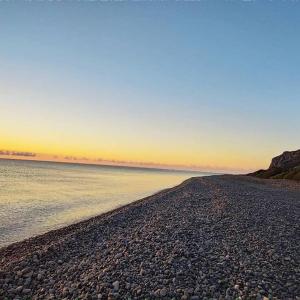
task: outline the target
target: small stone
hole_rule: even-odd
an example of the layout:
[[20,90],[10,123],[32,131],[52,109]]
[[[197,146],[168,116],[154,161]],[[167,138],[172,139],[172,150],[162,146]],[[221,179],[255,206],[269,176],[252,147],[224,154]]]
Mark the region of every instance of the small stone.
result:
[[13,289],[9,289],[8,292],[7,290],[8,294],[13,294],[17,291],[16,290],[12,288]]
[[256,297],[256,300],[262,300],[263,299],[261,295],[258,293]]
[[33,262],[35,263],[39,263],[39,260],[37,255],[34,255],[33,258]]
[[22,293],[25,294],[29,294],[31,291],[31,289],[23,289]]
[[159,293],[161,297],[165,297],[167,294],[167,292],[166,288],[162,288]]
[[141,269],[140,272],[140,276],[141,276],[145,275],[146,271],[143,269]]
[[28,267],[24,267],[26,268],[22,269],[21,274],[24,275],[30,272],[30,268]]
[[27,278],[26,279],[24,285],[27,286],[29,286],[31,282],[31,277]]
[[130,283],[126,282],[125,288],[128,290],[129,288],[130,290],[131,284]]
[[119,289],[119,281],[114,281],[116,282],[112,282],[114,283],[112,284],[115,291],[118,291]]
[[140,295],[142,291],[141,287],[140,289],[139,287],[136,292],[138,296],[139,295]]
[[67,296],[69,292],[68,288],[64,288],[62,291],[63,296]]
[[23,276],[26,278],[32,277],[33,273],[33,271],[29,272]]

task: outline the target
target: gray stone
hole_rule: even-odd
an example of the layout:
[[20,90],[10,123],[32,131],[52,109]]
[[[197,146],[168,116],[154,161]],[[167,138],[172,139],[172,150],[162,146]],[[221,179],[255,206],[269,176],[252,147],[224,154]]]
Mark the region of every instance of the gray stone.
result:
[[114,281],[116,282],[112,282],[114,283],[112,284],[115,291],[119,291],[119,285],[120,287],[119,281]]

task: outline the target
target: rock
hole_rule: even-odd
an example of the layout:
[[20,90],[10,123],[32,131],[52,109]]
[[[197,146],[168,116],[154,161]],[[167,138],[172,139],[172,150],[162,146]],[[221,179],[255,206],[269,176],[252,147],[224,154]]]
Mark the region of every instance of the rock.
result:
[[18,286],[16,289],[17,294],[18,293],[22,291],[23,290],[23,286]]
[[29,267],[25,267],[25,268],[21,270],[21,274],[24,275],[30,272],[30,268]]
[[146,273],[144,269],[141,269],[140,272],[140,276],[142,276]]
[[295,151],[285,151],[280,155],[273,158],[269,167],[267,170],[259,170],[255,172],[248,174],[249,175],[258,177],[263,178],[288,179],[300,180],[300,149]]
[[33,273],[33,271],[31,271],[27,273],[23,276],[26,278],[32,277]]
[[125,288],[128,290],[130,289],[131,285],[130,283],[126,282]]
[[29,286],[31,282],[31,277],[28,278],[27,277],[24,283],[25,286]]
[[139,295],[141,294],[142,290],[143,289],[139,288],[136,290],[136,294]]
[[112,284],[115,291],[119,291],[119,281],[114,281],[116,282],[112,282],[114,283]]
[[34,255],[33,258],[33,262],[35,263],[39,263],[39,260],[37,255]]
[[69,293],[69,289],[67,288],[63,288],[62,293],[62,294],[64,297],[68,295]]
[[22,292],[23,294],[27,294],[31,293],[31,289],[23,289]]
[[122,253],[117,253],[119,254],[116,254],[115,258],[118,259],[122,257]]
[[269,167],[269,169],[276,168],[286,170],[297,166],[300,165],[300,148],[299,150],[293,151],[286,151],[284,152],[280,155],[273,158]]
[[160,290],[159,294],[161,297],[165,297],[167,294],[167,289],[165,288],[163,288],[161,289]]

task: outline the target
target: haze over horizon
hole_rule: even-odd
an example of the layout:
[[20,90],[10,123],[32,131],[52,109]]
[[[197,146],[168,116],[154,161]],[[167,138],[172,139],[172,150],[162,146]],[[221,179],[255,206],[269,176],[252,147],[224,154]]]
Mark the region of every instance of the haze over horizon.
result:
[[285,151],[298,149],[300,126],[299,118],[300,42],[298,38],[300,31],[300,3],[294,2],[159,2],[2,2],[0,13],[0,35],[2,43],[0,49],[0,151],[35,152],[38,159],[80,160],[84,158],[90,161],[104,160],[119,163],[131,163],[143,165],[192,167],[214,170],[254,170],[267,167],[272,157]]

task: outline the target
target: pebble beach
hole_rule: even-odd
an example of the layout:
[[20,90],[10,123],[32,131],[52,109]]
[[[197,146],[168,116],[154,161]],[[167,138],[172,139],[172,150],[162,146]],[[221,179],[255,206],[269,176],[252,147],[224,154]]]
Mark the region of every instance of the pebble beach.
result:
[[189,178],[179,185],[91,219],[20,242],[0,249],[0,299],[189,299],[193,300],[206,299],[300,299],[300,268],[299,264],[300,250],[299,244],[300,232],[300,183],[287,180],[268,180],[234,175]]

